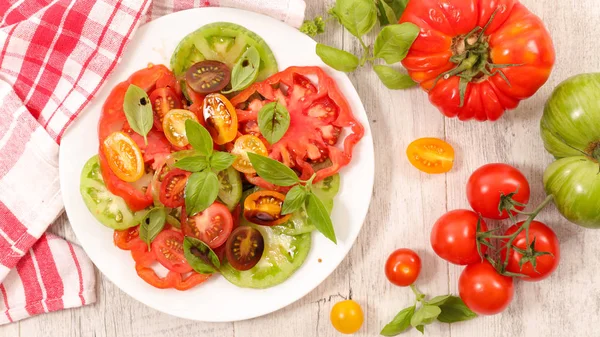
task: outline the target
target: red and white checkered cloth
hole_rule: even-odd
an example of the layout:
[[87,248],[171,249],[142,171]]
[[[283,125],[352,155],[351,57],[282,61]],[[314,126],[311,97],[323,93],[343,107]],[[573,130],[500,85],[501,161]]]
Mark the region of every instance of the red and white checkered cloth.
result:
[[95,279],[92,264],[82,249],[45,231],[63,210],[58,178],[58,146],[66,129],[98,91],[119,61],[123,51],[139,25],[163,15],[190,8],[209,6],[237,7],[267,14],[297,27],[303,22],[305,5],[304,0],[0,0],[0,324],[11,322],[41,313],[89,304],[95,301]]

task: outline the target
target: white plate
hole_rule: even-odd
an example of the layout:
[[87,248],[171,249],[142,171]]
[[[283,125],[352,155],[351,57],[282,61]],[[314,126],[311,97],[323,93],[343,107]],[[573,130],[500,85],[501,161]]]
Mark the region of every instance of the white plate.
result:
[[[366,215],[371,197],[374,177],[374,159],[372,138],[366,113],[358,95],[346,75],[325,66],[315,53],[315,42],[305,35],[281,22],[266,16],[241,10],[221,8],[201,8],[176,13],[158,19],[140,28],[127,48],[121,62],[97,96],[65,134],[60,149],[60,180],[66,211],[79,241],[97,267],[116,285],[135,299],[155,309],[172,315],[194,320],[216,322],[243,320],[267,314],[284,307],[299,299],[316,287],[338,266],[352,246],[361,228]],[[79,178],[82,167],[89,158],[98,152],[97,125],[103,103],[114,86],[135,71],[151,63],[168,65],[170,57],[179,41],[189,33],[203,25],[218,21],[232,22],[243,26],[260,35],[273,50],[281,70],[293,65],[317,65],[325,67],[346,97],[355,115],[365,128],[365,135],[355,148],[352,163],[341,171],[341,189],[336,199],[332,217],[338,241],[336,246],[318,233],[313,233],[313,246],[304,264],[290,279],[279,285],[268,289],[258,290],[238,288],[218,275],[200,286],[184,292],[157,289],[147,284],[137,276],[130,253],[114,247],[112,237],[113,231],[101,225],[87,209],[79,193]]]

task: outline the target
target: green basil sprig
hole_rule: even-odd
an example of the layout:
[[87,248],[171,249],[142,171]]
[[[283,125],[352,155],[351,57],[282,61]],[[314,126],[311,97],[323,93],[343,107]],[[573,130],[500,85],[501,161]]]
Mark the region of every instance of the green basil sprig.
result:
[[416,84],[408,74],[400,72],[389,66],[381,65],[374,65],[373,68],[375,72],[384,85],[388,88],[394,90],[403,89],[407,89],[415,86]]
[[213,250],[203,242],[193,237],[185,236],[183,243],[184,256],[186,260],[190,265],[194,271],[203,274],[211,274],[217,272],[220,267],[220,260]]
[[207,170],[200,172],[195,172],[189,176],[184,191],[186,211],[188,215],[192,215],[201,212],[205,210],[214,203],[217,197],[219,189],[219,181],[217,176],[214,172]]
[[255,81],[258,76],[261,58],[258,51],[254,46],[250,46],[238,60],[232,69],[231,78],[231,89],[227,91],[223,91],[225,94],[237,91],[241,91],[251,85]]
[[130,84],[125,94],[123,104],[123,110],[127,120],[132,130],[144,137],[145,144],[147,144],[147,135],[153,125],[153,118],[152,105],[146,92],[141,88],[135,85]]
[[274,144],[282,138],[288,129],[290,124],[290,114],[286,107],[277,102],[271,102],[262,107],[258,114],[258,125],[261,133],[270,144]]
[[[281,163],[277,161],[267,157],[248,152],[248,157],[254,168],[259,176],[268,182],[280,186],[291,186],[296,185],[287,193],[282,206],[282,214],[290,214],[305,206],[309,222],[328,239],[337,244],[337,241],[334,229],[329,213],[321,200],[311,191],[314,175],[307,181],[301,181],[293,170]],[[304,183],[304,185],[299,184]]]
[[[395,336],[409,329],[412,326],[423,334],[425,325],[432,324],[435,320],[445,323],[453,323],[472,319],[478,316],[474,312],[469,309],[459,297],[451,295],[436,296],[430,300],[426,300],[426,296],[418,291],[414,285],[410,286],[416,296],[415,304],[400,311],[382,330],[380,334],[384,336]],[[417,304],[421,305],[417,309]]]
[[355,70],[359,65],[359,58],[353,54],[339,49],[322,44],[318,43],[316,47],[316,54],[328,65],[337,70],[345,72],[351,72]]
[[206,156],[210,156],[213,152],[213,146],[214,146],[212,138],[208,130],[201,125],[197,122],[191,119],[187,119],[185,122],[186,135],[191,146],[196,151],[201,155]]
[[415,25],[411,23],[403,23],[401,24],[394,24],[383,27],[375,40],[374,49],[374,55],[375,57],[384,59],[386,63],[391,64],[399,62],[405,58],[409,50],[419,33],[420,29]]
[[166,220],[166,210],[162,207],[155,207],[148,211],[145,215],[140,224],[139,233],[139,237],[147,244],[149,249],[152,242],[161,231],[164,227]]

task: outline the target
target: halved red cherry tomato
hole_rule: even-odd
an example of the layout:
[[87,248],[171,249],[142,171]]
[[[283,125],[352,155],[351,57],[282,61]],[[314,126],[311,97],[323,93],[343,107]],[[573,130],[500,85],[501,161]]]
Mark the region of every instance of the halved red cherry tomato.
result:
[[152,104],[154,116],[154,126],[159,130],[163,131],[163,120],[165,116],[170,110],[174,109],[178,109],[182,107],[181,100],[171,88],[167,87],[162,87],[154,90],[149,97],[150,101]]
[[161,182],[160,189],[159,200],[167,207],[174,208],[183,206],[185,202],[184,193],[187,180],[191,173],[177,168],[168,172]]
[[139,238],[139,226],[135,226],[124,230],[115,230],[113,236],[114,244],[119,248],[123,250],[131,250],[137,244],[140,242],[134,239]]
[[177,273],[186,273],[192,270],[191,266],[188,263],[184,256],[183,245],[184,236],[181,232],[173,230],[164,230],[153,240],[151,248],[155,255],[158,262],[166,268]]
[[248,270],[255,266],[261,258],[264,251],[264,240],[262,235],[258,230],[248,226],[239,227],[232,232],[226,244],[226,254],[227,260],[231,265],[234,268],[241,271]]
[[258,191],[249,195],[244,202],[244,217],[249,221],[256,224],[267,226],[274,226],[282,224],[288,221],[292,214],[282,215],[281,213],[283,202],[286,196],[276,191]]
[[218,92],[225,88],[229,84],[231,76],[231,71],[224,63],[213,60],[205,60],[194,64],[188,69],[185,76],[187,85],[191,87],[196,92],[202,94],[208,94]]
[[142,154],[136,143],[128,136],[122,132],[115,132],[104,139],[102,146],[102,150],[107,158],[109,167],[119,179],[128,182],[134,182],[143,176],[145,168]]
[[[241,214],[241,206],[238,204],[232,212],[231,212],[233,220],[232,232],[236,230],[235,229],[239,227],[240,218]],[[218,257],[221,262],[224,260],[226,252],[226,245],[222,245],[218,247],[213,249],[213,250]]]
[[163,128],[165,135],[169,142],[175,146],[182,148],[189,144],[186,133],[185,128],[185,121],[189,119],[199,122],[197,116],[192,112],[187,110],[179,109],[175,109],[170,111],[164,116],[163,123]]
[[406,153],[411,164],[419,170],[429,174],[439,174],[448,172],[452,169],[454,160],[454,150],[452,146],[443,140],[435,138],[423,138],[413,141],[407,148]]
[[256,173],[256,172],[248,158],[247,153],[248,152],[254,153],[263,156],[267,156],[267,149],[263,142],[257,137],[252,135],[245,135],[238,138],[235,142],[234,148],[231,151],[232,154],[236,155],[236,159],[234,161],[232,165],[236,170],[245,173]]
[[[312,165],[330,159],[332,164],[317,170],[315,181],[319,181],[336,173],[351,160],[354,146],[363,136],[365,130],[353,115],[350,107],[334,81],[319,67],[291,67],[261,82],[253,84],[232,99],[232,104],[236,107],[240,123],[239,130],[243,133],[256,135],[255,129],[259,110],[267,103],[276,101],[285,106],[290,114],[290,126],[283,137],[269,148],[269,157],[279,161],[299,172],[301,179],[309,179],[315,171]],[[264,188],[273,188],[270,184],[260,177],[246,176],[252,183]],[[347,129],[347,135],[343,140],[343,151],[336,146],[343,129]],[[315,76],[318,81],[314,83],[309,80],[309,76]]]
[[221,145],[233,141],[237,135],[238,127],[238,121],[236,111],[230,101],[224,96],[220,94],[209,94],[204,98],[203,113],[207,128],[216,144]]
[[214,203],[204,211],[188,217],[184,207],[182,214],[181,224],[183,232],[186,236],[192,236],[204,242],[211,248],[215,248],[220,246],[225,243],[231,232],[233,227],[233,218],[227,207],[219,203]]

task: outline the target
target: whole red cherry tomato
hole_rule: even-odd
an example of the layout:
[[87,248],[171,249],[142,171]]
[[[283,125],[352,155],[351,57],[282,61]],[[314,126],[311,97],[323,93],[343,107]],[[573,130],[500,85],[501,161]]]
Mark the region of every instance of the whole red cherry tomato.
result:
[[[477,226],[483,232],[487,231],[487,227],[484,221],[473,211],[460,209],[452,211],[445,214],[439,219],[435,223],[431,233],[430,239],[432,247],[438,256],[449,262],[459,265],[466,265],[481,261],[481,257],[477,249]],[[481,245],[481,253],[484,254],[487,250],[487,246]]]
[[385,274],[389,281],[394,284],[400,286],[408,286],[414,283],[420,274],[421,266],[421,260],[417,253],[412,250],[403,248],[404,249],[399,249],[393,252],[388,258],[385,265]]
[[481,315],[493,315],[501,312],[511,303],[514,293],[513,278],[499,274],[493,266],[486,259],[484,261],[469,265],[462,272],[459,279],[459,295],[466,305],[474,312]]

